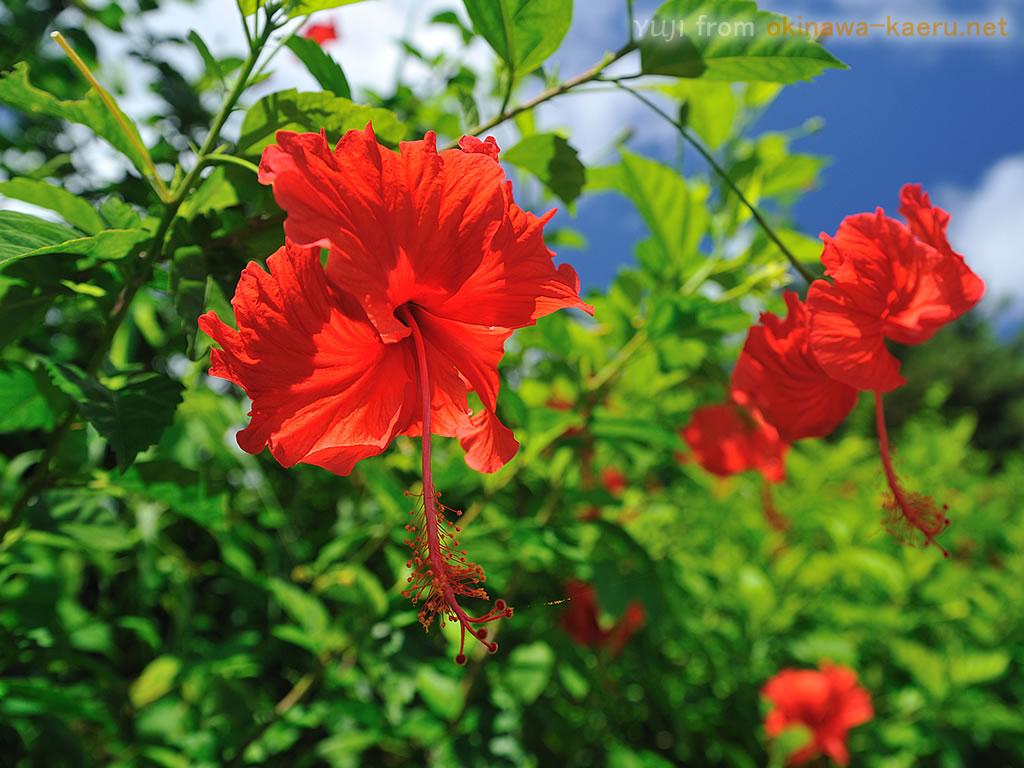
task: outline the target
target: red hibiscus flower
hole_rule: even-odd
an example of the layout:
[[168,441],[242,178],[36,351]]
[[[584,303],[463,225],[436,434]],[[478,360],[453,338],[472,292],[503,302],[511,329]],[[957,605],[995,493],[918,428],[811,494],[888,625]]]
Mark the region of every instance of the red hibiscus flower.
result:
[[727,476],[752,469],[759,470],[767,482],[781,482],[785,476],[784,459],[788,444],[780,438],[778,431],[765,420],[756,408],[748,407],[744,393],[738,391],[729,402],[701,407],[694,412],[689,423],[680,433],[691,449],[697,462],[707,471],[720,476]]
[[811,742],[789,756],[789,765],[801,765],[824,753],[841,766],[850,760],[846,742],[849,729],[872,719],[874,715],[869,692],[858,685],[856,673],[847,667],[823,665],[821,670],[784,669],[766,683],[761,692],[762,696],[772,702],[773,706],[765,721],[765,729],[769,737],[775,738],[788,727],[799,724],[809,729],[812,734]]
[[927,341],[937,330],[974,307],[984,294],[984,283],[966,265],[963,256],[952,250],[945,235],[949,214],[933,206],[919,184],[902,187],[900,211],[907,224],[886,217],[880,208],[873,214],[850,215],[841,224],[834,239],[822,234],[825,244],[822,260],[834,282],[815,281],[808,291],[807,305],[810,312],[810,347],[817,362],[829,376],[857,389],[874,391],[881,458],[891,495],[885,504],[885,524],[896,539],[912,543],[918,532],[927,547],[949,524],[944,511],[931,496],[902,489],[894,470],[888,444],[881,395],[906,383],[899,373],[899,362],[886,350],[885,339],[913,345]]
[[[369,128],[347,133],[332,153],[323,135],[278,132],[279,146],[268,147],[261,162],[259,180],[273,185],[276,198],[288,214],[285,227],[288,244],[268,260],[269,274],[252,263],[244,270],[233,301],[239,330],[226,326],[211,312],[201,318],[200,327],[224,348],[212,352],[212,373],[240,384],[252,399],[251,423],[239,436],[239,446],[254,454],[267,445],[281,464],[310,463],[347,475],[358,460],[381,453],[396,435],[422,436],[423,490],[408,529],[413,532],[409,597],[421,605],[420,620],[427,628],[439,613],[476,637],[492,651],[497,648],[476,625],[511,614],[502,600],[482,618],[467,616],[455,596],[485,597],[482,568],[466,561],[434,488],[430,460],[432,434],[459,438],[469,466],[481,472],[497,472],[516,452],[519,444],[495,414],[503,344],[513,331],[565,306],[592,311],[578,296],[578,277],[568,264],[555,268],[541,230],[552,214],[539,218],[518,208],[498,162],[495,142],[463,139],[463,149],[437,153],[433,132],[422,141],[402,143],[400,154],[380,147]],[[484,407],[474,415],[467,404],[470,391],[478,395]],[[326,270],[321,266],[320,248],[329,250]]]
[[902,188],[900,210],[909,225],[887,217],[880,208],[873,214],[862,214],[845,217],[833,239],[822,233],[825,244],[822,260],[833,283],[822,280],[815,281],[808,290],[807,306],[810,311],[810,345],[817,362],[830,377],[858,389],[888,392],[906,383],[899,373],[899,362],[885,348],[885,339],[907,344],[919,344],[929,339],[939,328],[976,306],[984,291],[984,283],[967,267],[962,256],[950,249],[945,232],[949,217],[945,211],[933,207],[919,185],[907,185]]
[[562,627],[571,638],[578,644],[595,649],[608,648],[613,657],[619,655],[630,637],[642,628],[646,620],[646,614],[642,604],[636,600],[632,600],[628,605],[622,617],[609,629],[602,629],[599,620],[599,611],[594,586],[581,581],[571,580],[565,585],[569,603],[561,618]]
[[856,389],[829,377],[811,354],[808,341],[809,313],[794,291],[787,291],[783,294],[789,312],[784,321],[771,313],[761,313],[759,325],[751,327],[732,375],[731,388],[733,392],[742,392],[750,402],[778,432],[783,441],[792,442],[802,438],[827,436],[849,414],[856,402],[858,393]]
[[319,45],[322,46],[327,42],[340,39],[335,25],[332,21],[327,23],[314,23],[305,28],[301,33],[303,37],[313,40]]

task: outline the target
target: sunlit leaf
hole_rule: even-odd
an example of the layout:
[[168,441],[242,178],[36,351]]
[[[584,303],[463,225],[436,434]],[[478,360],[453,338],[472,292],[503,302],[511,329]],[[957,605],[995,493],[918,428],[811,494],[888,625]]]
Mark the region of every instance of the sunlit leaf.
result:
[[267,95],[249,109],[242,126],[238,149],[241,154],[258,155],[268,145],[274,142],[276,131],[318,132],[322,129],[326,130],[329,142],[333,145],[347,130],[362,130],[371,122],[377,139],[395,145],[404,135],[406,130],[393,113],[384,109],[358,105],[345,98],[328,92],[304,93],[291,89]]
[[640,44],[642,69],[645,73],[741,82],[764,81],[787,83],[811,79],[826,68],[847,68],[811,37],[784,33],[782,16],[757,9],[756,3],[743,0],[715,2],[708,0],[667,0],[643,29]]
[[484,37],[510,70],[517,76],[522,76],[539,66],[557,49],[568,30],[572,19],[572,0],[464,0],[464,4],[477,33]]

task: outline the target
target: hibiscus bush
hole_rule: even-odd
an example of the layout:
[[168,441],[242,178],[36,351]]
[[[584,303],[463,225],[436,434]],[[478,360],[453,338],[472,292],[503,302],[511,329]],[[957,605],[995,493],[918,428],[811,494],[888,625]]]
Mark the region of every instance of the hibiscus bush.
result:
[[[464,47],[431,57],[404,43],[430,77],[397,81],[386,94],[353,88],[331,54],[337,0],[244,1],[217,11],[244,29],[249,48],[215,56],[196,30],[181,35],[152,23],[156,2],[89,4],[45,15],[32,3],[7,3],[0,99],[0,603],[0,765],[27,766],[778,766],[816,760],[886,768],[1024,763],[1024,583],[1019,388],[1022,372],[970,311],[985,288],[945,237],[946,215],[913,183],[900,191],[900,217],[851,211],[825,244],[794,227],[790,206],[815,188],[825,160],[790,149],[801,132],[757,133],[756,120],[784,86],[845,66],[814,40],[767,35],[776,16],[752,3],[668,0],[646,26],[622,9],[622,45],[577,74],[550,65],[571,24],[572,0],[466,0],[429,23],[455,29]],[[621,136],[604,162],[584,166],[571,135],[540,121],[534,107],[567,98],[605,98],[611,88],[639,101],[678,136],[680,162],[666,165]],[[580,291],[574,268],[603,247],[545,212],[609,196],[648,230],[608,286]],[[97,41],[114,39],[151,79],[156,102],[128,117],[118,105],[119,85],[99,63]],[[286,55],[307,68],[318,90],[283,89],[273,73]],[[694,19],[703,14],[759,30],[748,38],[696,34]],[[489,45],[495,65],[478,72],[466,51]],[[971,355],[969,376],[949,349]]]

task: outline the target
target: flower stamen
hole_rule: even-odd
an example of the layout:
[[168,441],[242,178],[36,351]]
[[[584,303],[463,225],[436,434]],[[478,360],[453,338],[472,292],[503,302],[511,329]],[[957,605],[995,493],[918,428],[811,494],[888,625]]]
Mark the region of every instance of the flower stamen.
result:
[[406,565],[414,570],[408,580],[410,587],[402,593],[420,606],[419,621],[427,630],[439,613],[442,628],[447,621],[459,622],[461,632],[460,648],[455,660],[458,664],[466,664],[465,641],[467,631],[492,653],[497,651],[497,643],[488,640],[487,630],[473,626],[512,616],[512,609],[502,599],[496,600],[493,608],[481,617],[470,617],[457,602],[457,595],[488,599],[486,591],[480,585],[486,578],[482,567],[467,560],[466,551],[458,549],[459,543],[454,535],[462,530],[444,515],[445,510],[461,516],[461,511],[453,511],[438,501],[440,495],[434,488],[431,465],[431,398],[425,347],[421,331],[408,306],[404,305],[396,309],[396,317],[411,329],[415,345],[422,406],[422,466],[423,490],[421,494],[408,494],[420,499],[410,514],[414,520],[405,527],[414,536],[406,541],[414,553]]
[[923,534],[925,547],[932,543],[941,550],[945,558],[950,558],[950,552],[938,544],[935,537],[943,532],[950,524],[950,520],[946,517],[947,505],[938,506],[933,497],[917,492],[908,492],[902,488],[893,468],[884,416],[881,393],[875,391],[876,421],[881,457],[891,496],[882,504],[887,516],[883,522],[889,532],[898,542],[913,544],[915,530]]

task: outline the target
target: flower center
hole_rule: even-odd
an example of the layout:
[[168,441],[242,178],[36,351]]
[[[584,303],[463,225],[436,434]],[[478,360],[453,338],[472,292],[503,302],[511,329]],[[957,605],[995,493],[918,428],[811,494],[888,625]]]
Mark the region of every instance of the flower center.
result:
[[427,630],[437,614],[441,613],[441,627],[446,620],[459,622],[461,631],[460,650],[455,661],[465,665],[467,658],[463,650],[467,631],[493,653],[497,651],[497,643],[487,641],[487,630],[473,626],[513,615],[512,609],[499,599],[488,613],[476,618],[468,616],[457,601],[456,596],[462,595],[487,599],[487,593],[478,586],[486,578],[482,567],[467,561],[466,551],[457,549],[458,541],[451,535],[461,530],[444,516],[443,510],[448,509],[438,501],[439,494],[435,491],[431,466],[431,392],[424,340],[410,304],[404,304],[395,310],[395,316],[411,329],[415,346],[422,410],[422,470],[423,490],[420,503],[409,513],[415,520],[405,528],[416,535],[406,542],[413,550],[414,555],[406,564],[415,571],[408,579],[410,587],[402,594],[412,599],[413,604],[421,603],[419,619]]

